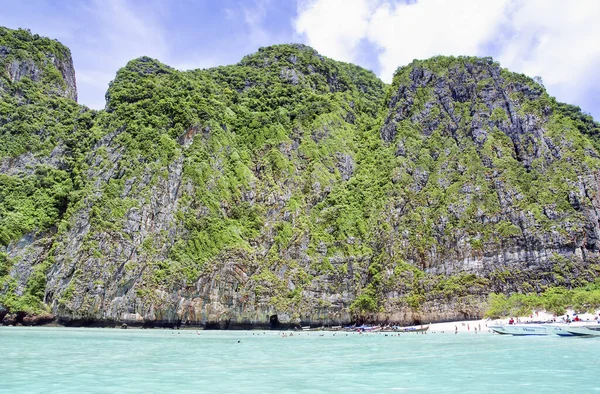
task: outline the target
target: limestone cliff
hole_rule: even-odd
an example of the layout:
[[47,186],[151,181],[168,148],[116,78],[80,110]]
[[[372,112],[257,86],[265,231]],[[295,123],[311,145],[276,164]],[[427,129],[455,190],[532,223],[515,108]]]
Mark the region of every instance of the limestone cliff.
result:
[[[120,322],[150,326],[202,325],[210,327],[240,327],[309,324],[339,324],[358,319],[405,323],[454,319],[482,315],[489,292],[537,292],[554,285],[578,286],[596,278],[599,272],[598,183],[597,123],[576,108],[555,102],[533,79],[507,71],[488,58],[444,57],[415,62],[398,70],[391,86],[385,86],[374,74],[359,67],[325,58],[305,45],[283,45],[263,48],[232,66],[181,72],[147,57],[133,60],[118,72],[108,89],[106,110],[95,112],[78,105],[70,57],[34,46],[19,50],[19,64],[2,75],[0,91],[11,111],[0,112],[0,129],[4,143],[0,174],[0,316],[10,323],[48,321],[50,313],[63,324],[114,324]],[[1,30],[0,53],[12,53],[23,43],[38,42],[29,33]],[[61,79],[46,80],[29,62],[51,69]]]
[[3,72],[0,79],[0,89],[10,91],[13,85],[25,78],[35,82],[44,82],[44,87],[48,88],[47,93],[54,93],[77,101],[77,93],[75,73],[70,50],[57,41],[34,35],[25,30],[10,30],[0,26],[0,39],[2,43],[0,47],[0,67]]

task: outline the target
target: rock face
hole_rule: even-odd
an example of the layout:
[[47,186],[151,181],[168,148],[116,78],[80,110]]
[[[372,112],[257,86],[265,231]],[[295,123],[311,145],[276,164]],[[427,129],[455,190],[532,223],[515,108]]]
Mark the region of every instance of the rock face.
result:
[[[179,326],[188,324],[216,328],[279,327],[313,324],[344,324],[357,319],[406,323],[461,319],[483,315],[489,292],[536,292],[555,285],[574,287],[598,277],[600,161],[594,144],[598,125],[577,110],[556,102],[532,79],[507,71],[488,58],[444,57],[415,62],[399,70],[389,88],[365,69],[327,59],[303,44],[262,48],[236,65],[182,73],[145,56],[127,63],[108,88],[106,111],[90,112],[72,102],[76,95],[72,64],[53,41],[7,30],[0,37],[0,55],[8,60],[16,40],[32,43],[30,56],[8,61],[0,93],[23,120],[34,110],[47,125],[30,128],[17,117],[0,116],[5,148],[0,164],[0,315],[7,324],[40,324],[52,319],[67,325]],[[45,78],[49,66],[58,79]]]
[[[526,77],[508,73],[491,59],[436,59],[420,62],[401,70],[396,77],[386,119],[381,129],[381,137],[389,143],[397,143],[397,153],[410,175],[401,187],[410,189],[405,198],[429,199],[422,219],[428,222],[431,228],[421,230],[433,238],[435,246],[421,254],[406,255],[412,261],[439,273],[450,274],[456,270],[478,272],[500,265],[510,266],[520,263],[538,263],[559,255],[582,259],[595,255],[599,249],[598,186],[598,153],[577,134],[572,133],[541,86]],[[404,199],[392,209],[401,214],[393,226],[411,227]],[[406,146],[415,143],[414,125],[417,125],[419,154]],[[443,200],[430,197],[445,188]],[[585,157],[587,161],[581,165],[574,162]],[[444,63],[444,69],[439,70],[439,63]]]
[[70,54],[63,59],[58,59],[52,57],[49,59],[56,68],[61,74],[66,86],[63,91],[63,95],[68,98],[74,101],[78,100],[77,93],[75,71],[72,58]]
[[0,64],[9,82],[14,84],[26,77],[35,83],[44,81],[47,87],[52,87],[53,92],[77,102],[77,93],[75,72],[71,55],[69,49],[58,42],[34,35],[24,30],[9,30],[0,26],[0,33],[3,43],[0,47]]

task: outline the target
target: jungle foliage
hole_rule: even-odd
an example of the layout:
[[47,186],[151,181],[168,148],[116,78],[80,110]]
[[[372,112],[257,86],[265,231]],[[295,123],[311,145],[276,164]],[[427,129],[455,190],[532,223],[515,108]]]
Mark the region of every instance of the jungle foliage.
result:
[[573,289],[569,289],[564,287],[552,287],[539,294],[533,293],[524,294],[518,293],[512,294],[508,296],[504,294],[492,293],[489,296],[489,307],[486,313],[486,317],[497,318],[512,316],[527,316],[538,310],[547,311],[559,316],[565,314],[567,308],[571,308],[579,313],[592,312],[600,308],[600,279],[585,286]]
[[[398,295],[394,302],[417,310],[427,301],[485,294],[487,279],[463,272],[450,277],[431,271],[450,255],[460,233],[476,255],[526,237],[519,223],[507,216],[498,192],[501,183],[512,197],[510,210],[525,212],[536,232],[565,232],[582,218],[568,198],[577,177],[600,167],[597,155],[591,155],[600,140],[599,125],[576,107],[558,103],[533,79],[501,69],[492,59],[437,57],[398,69],[391,86],[387,86],[371,72],[354,65],[328,59],[305,45],[275,45],[245,57],[236,65],[181,72],[148,57],[136,58],[118,71],[106,94],[106,110],[93,111],[60,94],[66,85],[54,61],[71,57],[67,47],[23,30],[0,29],[0,252],[0,303],[14,310],[43,310],[45,274],[53,262],[53,249],[26,282],[10,274],[20,262],[10,259],[5,248],[28,235],[58,237],[74,224],[76,212],[89,211],[89,233],[86,237],[91,259],[104,260],[94,254],[96,236],[107,234],[115,238],[132,239],[132,231],[126,229],[128,214],[149,203],[157,186],[181,168],[183,194],[171,225],[179,234],[174,240],[166,231],[147,238],[137,251],[145,258],[143,266],[108,267],[106,272],[119,269],[141,270],[143,281],[136,294],[149,298],[155,289],[175,289],[193,282],[218,259],[238,253],[249,261],[260,255],[253,291],[257,297],[281,308],[308,309],[303,290],[319,286],[318,279],[326,278],[356,297],[349,308],[356,316],[389,309],[390,293]],[[560,160],[545,161],[542,157],[527,163],[503,128],[510,123],[510,113],[499,107],[491,109],[483,98],[502,81],[500,87],[511,92],[521,114],[539,118],[547,131],[548,140],[563,148]],[[490,78],[471,81],[477,98],[452,98],[452,117],[431,84],[417,88],[410,100],[399,100],[400,93],[412,87],[417,70],[458,83],[451,78],[480,64],[499,70],[498,82]],[[405,117],[395,124],[393,141],[382,140],[381,127],[401,109]],[[483,143],[472,136],[479,114],[490,120],[481,126],[487,137]],[[89,287],[101,279],[77,270],[77,280]],[[7,70],[12,65],[25,71],[17,81],[10,78]],[[79,289],[71,287],[60,298],[65,306]],[[525,153],[537,148],[529,141],[522,142]],[[343,288],[345,281],[353,283],[350,290]],[[298,249],[309,257],[301,260]],[[440,261],[431,258],[434,249]]]

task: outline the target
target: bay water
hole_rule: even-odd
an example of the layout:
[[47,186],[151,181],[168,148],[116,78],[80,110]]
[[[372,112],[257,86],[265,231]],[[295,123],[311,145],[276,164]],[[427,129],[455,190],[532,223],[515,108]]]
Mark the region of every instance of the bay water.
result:
[[402,334],[398,336],[386,333],[363,334],[339,332],[298,332],[286,337],[275,331],[118,330],[114,329],[1,327],[0,332],[0,393],[149,393],[153,392],[188,393],[314,393],[381,392],[505,393],[600,392],[600,338],[556,337],[516,337],[491,334]]

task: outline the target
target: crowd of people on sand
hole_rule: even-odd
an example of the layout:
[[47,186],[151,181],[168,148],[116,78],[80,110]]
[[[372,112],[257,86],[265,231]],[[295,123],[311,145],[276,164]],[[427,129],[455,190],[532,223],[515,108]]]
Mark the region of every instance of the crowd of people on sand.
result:
[[581,315],[576,312],[572,312],[572,317],[568,314],[559,317],[559,316],[555,314],[551,315],[544,315],[540,317],[539,312],[535,311],[535,319],[532,313],[527,320],[527,318],[522,319],[517,317],[517,318],[512,317],[508,320],[508,324],[513,325],[513,324],[528,323],[551,322],[553,323],[558,322],[562,323],[583,322],[590,322],[597,321],[600,325],[600,312],[596,317],[595,312],[593,316],[586,314]]
[[[480,321],[476,327],[474,323],[473,326],[473,332],[476,334],[481,333],[482,331],[481,323]],[[467,331],[468,332],[470,332],[470,327],[471,329],[470,323],[468,323],[462,322],[461,325],[464,326],[466,325]],[[458,330],[458,325],[455,325],[455,335],[458,334],[459,328]],[[486,327],[488,326],[486,325],[485,325]]]
[[[296,330],[297,331],[270,331],[268,335],[275,335],[284,338],[297,336],[334,337],[350,336],[354,335],[365,336],[383,336],[388,337],[412,335],[424,335],[452,333],[456,335],[460,333],[481,334],[493,332],[487,328],[487,323],[492,320],[488,319],[456,322],[437,323],[429,324],[428,330],[415,332],[407,331],[378,331],[374,332],[358,330],[346,331],[328,331],[326,328],[321,331],[311,332]],[[580,314],[569,309],[568,314],[561,316],[535,311],[531,315],[523,317],[511,317],[507,320],[503,320],[504,324],[536,323],[545,322],[561,322],[565,323],[578,322],[591,322],[595,321],[600,325],[600,314],[598,310],[593,314]],[[245,334],[254,336],[263,335],[267,335],[267,331],[261,332],[249,332]],[[201,335],[200,331],[196,331],[195,335]]]
[[[284,338],[297,336],[332,337],[346,337],[354,335],[365,336],[383,336],[388,337],[414,335],[424,335],[452,333],[457,334],[460,332],[476,334],[483,333],[484,331],[491,332],[487,327],[487,320],[478,320],[480,321],[471,320],[471,321],[436,323],[430,323],[427,327],[422,325],[419,327],[411,327],[406,330],[396,331],[373,331],[357,329],[353,330],[329,330],[325,328],[315,331],[304,331],[299,329],[292,331],[284,330],[262,331],[249,331],[243,335],[254,336],[275,335]],[[198,336],[202,335],[200,330],[194,330],[189,333],[194,334]],[[179,334],[185,330],[178,330],[172,333]]]
[[[373,336],[396,337],[411,335],[424,335],[454,333],[456,336],[459,332],[477,334],[485,332],[492,333],[487,327],[487,320],[479,320],[475,321],[452,322],[429,324],[429,330],[415,332],[413,331],[397,331],[393,332],[387,331],[379,331],[373,332],[360,330],[342,331],[328,331],[326,330],[314,332],[298,331],[293,332],[287,331],[279,331],[274,334],[284,338],[295,336],[316,336],[321,337],[325,336],[334,337],[346,337],[355,335],[360,336]],[[255,335],[253,332],[251,335]]]
[[[304,335],[305,336],[315,336],[322,337],[326,336],[337,337],[346,337],[355,335],[362,336],[383,336],[387,337],[416,335],[439,334],[444,334],[447,330],[442,325],[441,330],[437,330],[413,332],[409,331],[401,332],[382,332],[350,331],[328,331],[326,330],[314,332],[274,331],[266,332],[247,332],[243,335],[259,336],[274,335],[284,338]],[[461,330],[474,333],[475,334],[483,332],[483,329],[480,322],[475,321],[470,323],[460,322]],[[454,333],[458,334],[459,330],[459,326],[457,323],[454,327]],[[194,332],[190,332],[190,334],[201,335],[201,331],[197,330]],[[185,331],[180,331],[174,332],[171,334],[180,334]]]

